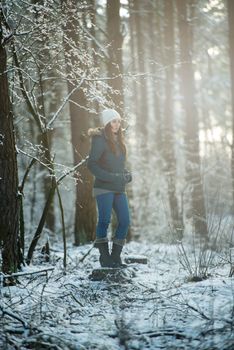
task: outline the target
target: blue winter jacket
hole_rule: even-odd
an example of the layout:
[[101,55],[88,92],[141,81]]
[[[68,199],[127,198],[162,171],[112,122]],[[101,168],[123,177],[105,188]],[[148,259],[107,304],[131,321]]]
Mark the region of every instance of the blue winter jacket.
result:
[[104,132],[104,129],[92,129],[89,133],[92,137],[92,141],[91,148],[87,165],[88,168],[92,173],[95,177],[94,188],[99,188],[109,190],[115,192],[124,192],[126,183],[123,175],[125,171],[125,164],[126,156],[122,152],[120,146],[116,143],[117,150],[117,154],[114,154],[111,150],[107,142],[107,137]]

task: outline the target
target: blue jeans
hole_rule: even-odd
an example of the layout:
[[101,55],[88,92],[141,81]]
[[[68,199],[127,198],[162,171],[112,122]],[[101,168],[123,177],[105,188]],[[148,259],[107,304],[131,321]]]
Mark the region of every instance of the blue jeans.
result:
[[113,241],[116,241],[116,243],[123,244],[127,234],[130,223],[130,217],[127,197],[125,193],[119,193],[110,192],[102,194],[96,196],[97,205],[98,209],[98,223],[96,229],[96,240],[98,241],[107,239],[107,231],[111,218],[112,208],[115,211],[118,222],[118,224]]

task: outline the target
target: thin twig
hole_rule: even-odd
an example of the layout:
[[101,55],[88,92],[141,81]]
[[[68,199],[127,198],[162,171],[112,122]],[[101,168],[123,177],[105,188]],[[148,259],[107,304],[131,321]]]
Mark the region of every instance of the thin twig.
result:
[[25,263],[30,264],[33,254],[34,250],[39,239],[44,226],[48,211],[49,208],[54,197],[55,192],[56,188],[60,185],[62,181],[66,176],[75,171],[81,166],[87,162],[88,156],[80,162],[74,167],[61,176],[56,181],[55,177],[51,178],[53,179],[52,185],[49,192],[41,217],[41,218],[34,236],[29,248],[27,258]]
[[88,251],[79,261],[79,262],[83,262],[85,258],[89,255],[93,248],[93,245]]
[[32,159],[33,159],[39,163],[44,167],[48,169],[50,173],[53,169],[51,168],[46,164],[36,157],[29,154],[18,148],[17,147],[17,152],[18,152]]
[[0,305],[0,309],[2,312],[2,318],[5,315],[7,315],[12,318],[18,320],[24,327],[25,328],[29,328],[29,326],[27,322],[20,317],[14,313],[13,313],[10,311],[5,309],[1,306]]
[[59,201],[59,205],[61,214],[62,226],[63,241],[64,253],[64,257],[63,261],[64,271],[66,271],[67,261],[67,256],[66,239],[66,231],[65,226],[64,213],[62,201],[59,189],[57,185],[56,189]]
[[1,275],[3,279],[13,277],[20,277],[28,275],[39,274],[45,272],[47,273],[49,271],[53,271],[54,269],[54,267],[48,267],[50,268],[45,268],[41,270],[26,272],[21,272],[13,273],[9,275],[7,274],[3,274],[1,271],[0,274]]
[[79,84],[68,94],[64,100],[64,101],[52,118],[48,123],[47,126],[48,129],[52,127],[51,126],[53,123],[57,118],[61,111],[69,100],[70,96],[77,90],[80,88],[84,81],[84,79],[86,72],[85,72]]
[[29,173],[30,170],[34,164],[37,160],[37,159],[33,157],[31,161],[26,170],[21,183],[19,186],[19,190],[22,194],[23,193],[25,182]]

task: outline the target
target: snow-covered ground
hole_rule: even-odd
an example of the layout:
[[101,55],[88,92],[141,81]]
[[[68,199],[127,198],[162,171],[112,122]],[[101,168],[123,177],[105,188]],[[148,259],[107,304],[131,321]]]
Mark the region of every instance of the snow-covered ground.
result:
[[[28,272],[50,267],[55,269],[46,273],[22,276],[18,278],[19,284],[15,286],[1,288],[0,349],[82,349],[116,350],[121,349],[170,349],[229,350],[234,349],[234,279],[230,276],[231,262],[227,255],[208,251],[202,262],[202,271],[206,270],[204,266],[210,257],[207,271],[208,279],[189,283],[190,273],[183,268],[179,260],[183,258],[178,252],[178,246],[172,245],[131,242],[124,247],[124,256],[141,255],[147,256],[148,264],[130,264],[118,278],[112,278],[101,281],[94,281],[89,278],[93,269],[99,267],[97,250],[93,248],[84,259],[84,255],[92,248],[88,245],[76,248],[71,246],[68,249],[68,261],[66,274],[63,273],[63,252],[60,246],[51,251],[51,260],[50,264],[39,263],[39,258],[35,256],[34,265],[23,269]],[[193,247],[187,245],[184,247],[191,268],[195,271],[195,265],[198,265],[198,255],[194,254]]]

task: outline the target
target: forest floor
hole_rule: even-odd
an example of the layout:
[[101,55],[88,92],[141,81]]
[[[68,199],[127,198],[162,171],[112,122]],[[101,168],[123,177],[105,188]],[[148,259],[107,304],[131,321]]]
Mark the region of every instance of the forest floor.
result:
[[[187,245],[182,248],[175,245],[155,244],[133,242],[126,244],[123,256],[136,255],[148,256],[148,265],[133,263],[125,269],[119,279],[108,278],[102,281],[94,281],[89,278],[93,269],[99,267],[98,252],[89,245],[78,247],[68,246],[67,268],[65,275],[63,271],[63,250],[59,245],[51,251],[50,263],[41,263],[39,254],[35,254],[32,266],[22,268],[24,272],[34,272],[52,267],[47,273],[38,273],[18,277],[18,285],[8,287],[1,287],[0,349],[23,349],[102,350],[174,349],[229,350],[234,349],[234,279],[231,275],[231,255],[211,251],[195,252],[194,247]],[[199,273],[208,278],[202,280],[190,277],[199,277]]]

